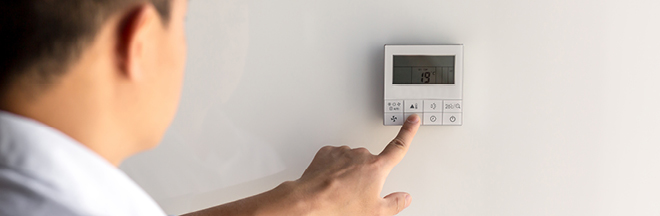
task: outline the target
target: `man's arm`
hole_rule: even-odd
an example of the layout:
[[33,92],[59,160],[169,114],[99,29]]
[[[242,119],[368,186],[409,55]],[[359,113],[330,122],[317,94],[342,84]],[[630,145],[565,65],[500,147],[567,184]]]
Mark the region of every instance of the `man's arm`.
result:
[[381,199],[380,194],[386,178],[395,165],[399,163],[406,153],[420,125],[420,118],[416,115],[411,115],[404,124],[395,139],[391,141],[379,155],[374,155],[364,148],[352,149],[346,146],[338,147],[326,146],[319,150],[312,162],[300,179],[283,183],[274,189],[261,194],[230,203],[191,213],[185,216],[214,216],[293,215],[395,215],[410,205],[411,199],[409,194],[402,192],[393,193]]

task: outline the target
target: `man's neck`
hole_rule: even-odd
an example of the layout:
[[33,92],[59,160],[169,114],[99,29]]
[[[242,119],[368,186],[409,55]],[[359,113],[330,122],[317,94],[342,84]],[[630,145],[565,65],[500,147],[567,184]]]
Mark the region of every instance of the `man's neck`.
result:
[[0,104],[0,109],[18,115],[35,120],[62,132],[98,154],[116,167],[127,157],[138,151],[130,148],[130,141],[119,128],[110,112],[112,108],[103,105],[102,99],[97,96],[102,94],[98,89],[87,86],[76,86],[80,83],[89,83],[93,86],[93,81],[88,82],[72,81],[72,79],[86,79],[82,77],[77,77],[76,71],[72,71],[55,84],[34,90],[34,87],[27,91],[23,88],[13,88],[8,91]]

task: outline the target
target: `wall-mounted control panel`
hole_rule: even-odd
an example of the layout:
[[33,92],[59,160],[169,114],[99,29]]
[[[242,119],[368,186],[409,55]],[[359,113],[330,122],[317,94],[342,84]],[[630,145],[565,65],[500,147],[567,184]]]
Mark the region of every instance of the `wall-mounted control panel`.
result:
[[463,45],[385,45],[384,94],[384,125],[402,125],[409,115],[416,114],[422,118],[422,125],[429,126],[461,126],[463,122],[462,86],[463,82]]

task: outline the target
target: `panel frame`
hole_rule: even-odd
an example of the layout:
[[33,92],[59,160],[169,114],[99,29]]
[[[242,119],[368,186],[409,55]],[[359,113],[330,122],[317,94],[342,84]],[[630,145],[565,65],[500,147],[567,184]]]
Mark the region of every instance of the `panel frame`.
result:
[[[463,44],[454,44],[452,45],[385,45],[384,78],[384,100],[401,99],[439,99],[462,100],[463,86]],[[417,56],[455,56],[455,84],[393,84],[393,58],[400,55]]]

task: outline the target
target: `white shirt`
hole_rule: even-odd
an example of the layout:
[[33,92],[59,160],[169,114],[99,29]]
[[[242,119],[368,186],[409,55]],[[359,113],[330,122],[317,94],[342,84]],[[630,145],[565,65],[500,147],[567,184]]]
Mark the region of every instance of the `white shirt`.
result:
[[53,216],[66,215],[76,216],[133,215],[145,216],[165,214],[155,202],[146,193],[121,171],[97,154],[61,132],[36,121],[5,112],[0,111],[0,216],[45,215]]

